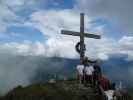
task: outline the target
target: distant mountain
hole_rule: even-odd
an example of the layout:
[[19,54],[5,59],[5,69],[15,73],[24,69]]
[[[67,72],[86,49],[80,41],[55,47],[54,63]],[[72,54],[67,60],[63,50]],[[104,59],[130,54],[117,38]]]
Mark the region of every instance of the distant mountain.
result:
[[[44,82],[52,78],[61,79],[67,78],[71,78],[75,77],[75,68],[76,66],[79,62],[79,60],[75,59],[59,58],[57,57],[47,58],[43,56],[23,56],[5,55],[4,53],[4,55],[0,57],[0,90],[3,91],[7,91],[17,86],[18,85],[28,85],[33,83]],[[125,60],[125,56],[118,56],[116,57],[111,57],[111,58],[107,60],[102,62],[101,67],[103,71],[103,73],[111,79],[111,81],[119,83],[120,81],[122,82],[124,86],[133,87],[133,61],[131,61]]]
[[[68,77],[74,77],[75,75],[75,67],[79,62],[79,60],[69,59],[53,57],[55,58],[42,58],[44,57],[40,58],[39,62],[37,62],[39,65],[38,70],[37,68],[36,72],[35,76],[34,76],[32,81],[44,81],[44,80],[49,78],[53,78],[55,77],[61,79],[59,78]],[[110,80],[119,84],[119,82],[122,82],[124,86],[128,86],[133,87],[133,69],[133,61],[131,61],[125,60],[125,57],[123,56],[121,57],[112,57],[106,61],[102,62],[101,67],[103,71],[103,72]]]
[[133,61],[131,61],[125,60],[127,59],[123,56],[119,57],[121,56],[117,57],[112,57],[106,61],[104,61],[102,65],[103,67],[103,72],[112,80],[118,83],[121,81],[122,82],[124,86],[128,86],[133,87]]

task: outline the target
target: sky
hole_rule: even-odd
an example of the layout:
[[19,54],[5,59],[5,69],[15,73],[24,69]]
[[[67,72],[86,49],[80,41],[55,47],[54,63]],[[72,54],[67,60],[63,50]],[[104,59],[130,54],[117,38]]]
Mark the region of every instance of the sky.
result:
[[[11,0],[0,0],[0,81],[0,91],[6,91],[18,85],[22,85],[26,84],[26,85],[30,83],[30,78],[35,75],[36,69],[40,66],[36,63],[38,56],[49,57],[59,57],[75,59],[79,59],[79,54],[75,50],[75,44],[79,41],[79,37],[69,36],[60,34],[62,29],[74,31],[80,31],[80,13],[85,13],[85,32],[95,34],[101,35],[101,39],[97,39],[85,38],[86,50],[86,56],[90,59],[96,59],[109,60],[109,58],[118,56],[119,57],[124,55],[124,60],[133,62],[133,27],[132,29],[133,23],[133,12],[132,14],[133,6],[133,0]],[[132,70],[128,69],[131,74],[131,81],[132,79]],[[25,56],[27,59],[22,58]]]
[[132,12],[133,8],[133,0],[27,0],[13,0],[11,3],[10,0],[0,0],[0,52],[7,53],[7,52],[16,55],[32,55],[36,56],[41,55],[48,57],[57,56],[66,58],[70,58],[74,59],[79,57],[78,53],[75,50],[75,44],[79,41],[79,37],[68,36],[60,34],[62,29],[75,31],[79,31],[80,27],[80,12],[85,13],[85,32],[101,35],[102,38],[100,40],[90,39],[85,38],[86,48],[86,55],[90,58],[107,60],[110,56],[123,55],[127,55],[126,60],[133,60],[133,27],[132,29],[133,23],[133,16]]

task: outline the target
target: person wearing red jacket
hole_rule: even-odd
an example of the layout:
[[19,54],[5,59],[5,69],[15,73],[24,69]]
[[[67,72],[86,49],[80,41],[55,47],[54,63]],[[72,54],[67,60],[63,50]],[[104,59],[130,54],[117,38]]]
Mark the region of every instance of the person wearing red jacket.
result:
[[102,75],[100,78],[100,84],[105,91],[109,89],[110,83],[110,82],[106,77]]

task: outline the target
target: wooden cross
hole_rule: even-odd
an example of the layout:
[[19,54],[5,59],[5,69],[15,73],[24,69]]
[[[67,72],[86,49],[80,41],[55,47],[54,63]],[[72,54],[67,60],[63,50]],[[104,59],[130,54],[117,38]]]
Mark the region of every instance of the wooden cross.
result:
[[88,33],[84,33],[84,13],[81,13],[80,16],[80,32],[76,32],[72,31],[64,30],[61,31],[61,34],[70,35],[76,36],[80,36],[80,61],[81,59],[83,62],[85,54],[85,50],[84,47],[85,49],[84,44],[84,37],[92,38],[96,39],[100,39],[101,37],[102,36]]

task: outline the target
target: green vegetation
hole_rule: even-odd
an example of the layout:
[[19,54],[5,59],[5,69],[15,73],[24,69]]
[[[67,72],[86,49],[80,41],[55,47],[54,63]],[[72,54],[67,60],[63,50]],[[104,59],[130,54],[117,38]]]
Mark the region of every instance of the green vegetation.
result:
[[25,87],[19,86],[15,88],[4,96],[0,100],[100,100],[101,97],[97,93],[95,90],[96,89],[91,88],[87,87],[89,88],[83,88],[83,86],[76,83],[78,82],[70,80],[68,81],[58,81],[54,83],[35,84]]
[[[39,83],[30,85],[25,87],[19,86],[8,92],[5,96],[1,97],[0,96],[0,100],[103,100],[101,95],[99,95],[97,89],[88,87],[84,87],[83,85],[77,84],[77,82],[75,80],[71,79],[72,80],[60,81],[59,80],[55,82],[56,81],[52,81],[45,83]],[[133,96],[133,89],[129,89],[129,93],[127,93]],[[131,98],[130,100],[132,100]]]

